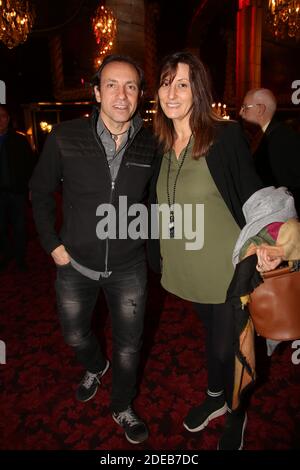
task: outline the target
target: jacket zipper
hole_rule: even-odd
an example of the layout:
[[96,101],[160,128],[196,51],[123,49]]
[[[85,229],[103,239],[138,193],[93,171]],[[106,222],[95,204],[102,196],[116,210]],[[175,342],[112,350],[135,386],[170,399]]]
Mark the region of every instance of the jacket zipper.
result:
[[[134,133],[133,137],[132,138],[129,142],[123,156],[116,179],[114,181],[111,176],[110,169],[108,164],[105,150],[101,141],[97,134],[95,129],[93,127],[93,133],[98,145],[103,153],[104,153],[106,163],[106,167],[108,171],[110,182],[111,180],[111,187],[109,204],[112,204],[113,198],[113,194],[115,187],[124,159],[125,156],[129,148],[138,132]],[[107,278],[111,275],[112,271],[108,271],[108,265],[109,243],[109,238],[107,237],[105,241],[105,272],[101,274],[103,278]]]
[[[105,272],[101,275],[105,278],[107,278],[111,275],[112,271],[108,271],[108,263],[109,245],[109,238],[107,237],[105,241],[105,247],[106,245],[105,252]],[[113,194],[115,187],[115,181],[111,179],[111,186],[110,199],[109,204],[112,204],[113,198]]]

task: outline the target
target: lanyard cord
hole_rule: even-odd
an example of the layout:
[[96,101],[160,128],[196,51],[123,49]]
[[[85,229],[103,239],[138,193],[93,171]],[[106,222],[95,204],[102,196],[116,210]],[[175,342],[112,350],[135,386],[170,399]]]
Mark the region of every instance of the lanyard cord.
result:
[[167,179],[167,195],[168,203],[170,210],[170,221],[169,226],[170,234],[170,238],[174,238],[174,206],[175,202],[176,190],[177,181],[185,160],[187,155],[188,148],[192,137],[192,135],[190,135],[189,140],[186,147],[181,161],[177,171],[173,188],[173,195],[172,193],[173,199],[171,203],[171,201],[169,184],[171,163],[171,152],[169,152],[168,166]]

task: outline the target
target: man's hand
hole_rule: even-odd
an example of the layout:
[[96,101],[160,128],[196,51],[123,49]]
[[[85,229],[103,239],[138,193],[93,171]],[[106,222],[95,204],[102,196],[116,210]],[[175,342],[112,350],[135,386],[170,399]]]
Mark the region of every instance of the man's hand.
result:
[[65,248],[64,245],[59,245],[58,247],[51,252],[51,255],[56,265],[65,265],[69,263],[70,261],[70,257]]

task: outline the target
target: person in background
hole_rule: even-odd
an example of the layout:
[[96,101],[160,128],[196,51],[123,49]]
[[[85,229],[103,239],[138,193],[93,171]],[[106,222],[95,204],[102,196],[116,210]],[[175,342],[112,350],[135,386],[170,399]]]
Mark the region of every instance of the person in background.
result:
[[[26,261],[26,205],[28,198],[28,183],[34,167],[35,161],[34,154],[26,137],[21,134],[10,127],[10,115],[6,105],[0,104],[0,252],[1,256],[0,263],[0,269],[5,269],[13,258],[15,258],[17,269],[24,272],[27,268]],[[11,241],[9,235],[9,229],[10,225],[12,229],[13,243]]]
[[[119,197],[126,198],[130,204],[145,203],[156,157],[157,147],[152,131],[143,127],[143,122],[137,110],[144,88],[144,75],[139,66],[128,56],[110,55],[105,58],[95,77],[94,93],[99,106],[89,119],[78,119],[62,123],[55,128],[49,136],[31,181],[32,201],[35,221],[42,245],[51,256],[57,268],[56,291],[59,316],[65,341],[74,349],[78,360],[86,371],[76,391],[76,398],[83,403],[94,397],[102,379],[109,367],[109,362],[102,353],[99,343],[91,328],[92,314],[101,288],[104,292],[111,316],[113,345],[111,410],[113,419],[122,427],[129,442],[137,445],[148,438],[147,426],[131,406],[136,393],[137,373],[141,348],[146,295],[146,277],[145,239],[116,236],[107,227],[107,210],[111,214],[116,213],[116,220],[122,221],[125,215],[126,231],[132,218],[127,216],[119,203]],[[55,202],[52,195],[62,180],[63,193],[63,224],[59,235],[55,229]],[[104,230],[104,237],[98,232],[101,224]]]
[[[246,201],[254,194],[259,194],[263,185],[254,168],[250,153],[238,123],[225,121],[215,115],[211,106],[212,102],[211,87],[205,67],[197,57],[188,52],[179,52],[166,56],[160,69],[154,129],[164,151],[156,187],[156,192],[159,206],[165,204],[169,207],[168,236],[164,236],[160,228],[160,244],[162,275],[161,284],[167,291],[193,303],[198,314],[206,329],[206,346],[208,377],[207,395],[204,401],[190,410],[183,423],[184,427],[191,432],[201,431],[214,419],[228,412],[224,430],[217,447],[222,450],[242,449],[247,418],[245,404],[242,399],[233,410],[232,401],[234,383],[235,339],[235,317],[233,304],[226,301],[227,291],[234,273],[232,254],[242,228],[246,223],[242,208]],[[176,216],[175,206],[179,204],[184,214],[184,204],[191,205],[194,228],[197,204],[204,204],[204,226],[196,226],[196,231],[204,229],[204,246],[195,250],[186,248],[189,240],[180,226],[181,222]],[[274,269],[281,261],[280,256],[270,257],[267,248],[256,247],[257,265],[260,271]],[[158,266],[157,258],[150,262],[154,268]],[[150,198],[155,201],[155,194]],[[160,227],[164,226],[163,220]]]
[[256,170],[263,182],[265,186],[284,186],[288,188],[294,196],[297,210],[299,214],[300,206],[300,134],[292,128],[281,122],[276,117],[277,100],[271,90],[263,88],[256,88],[248,91],[245,96],[240,111],[241,118],[248,123],[254,124],[259,126],[261,130],[262,136],[259,143],[253,153],[254,162]]

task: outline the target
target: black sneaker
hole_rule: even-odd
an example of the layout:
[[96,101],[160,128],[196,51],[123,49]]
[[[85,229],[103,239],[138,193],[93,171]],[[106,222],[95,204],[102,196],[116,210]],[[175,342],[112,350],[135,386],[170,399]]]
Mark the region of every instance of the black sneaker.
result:
[[227,411],[227,406],[225,400],[223,392],[222,395],[215,397],[208,395],[204,402],[200,406],[192,408],[185,419],[183,425],[188,431],[193,432],[197,432],[204,429],[208,424],[212,420],[220,416],[224,415]]
[[147,439],[149,435],[148,430],[145,424],[137,415],[134,411],[130,405],[125,411],[120,412],[116,413],[112,413],[112,416],[115,422],[123,428],[125,432],[125,436],[128,441],[133,444],[137,444],[141,443]]
[[234,411],[229,413],[225,424],[225,428],[222,436],[218,444],[218,450],[242,450],[243,446],[244,434],[247,422],[247,413],[239,411]]
[[82,402],[86,402],[94,397],[100,384],[100,380],[109,368],[109,362],[107,359],[105,368],[101,372],[97,373],[92,373],[88,371],[85,374],[76,391],[76,398]]

